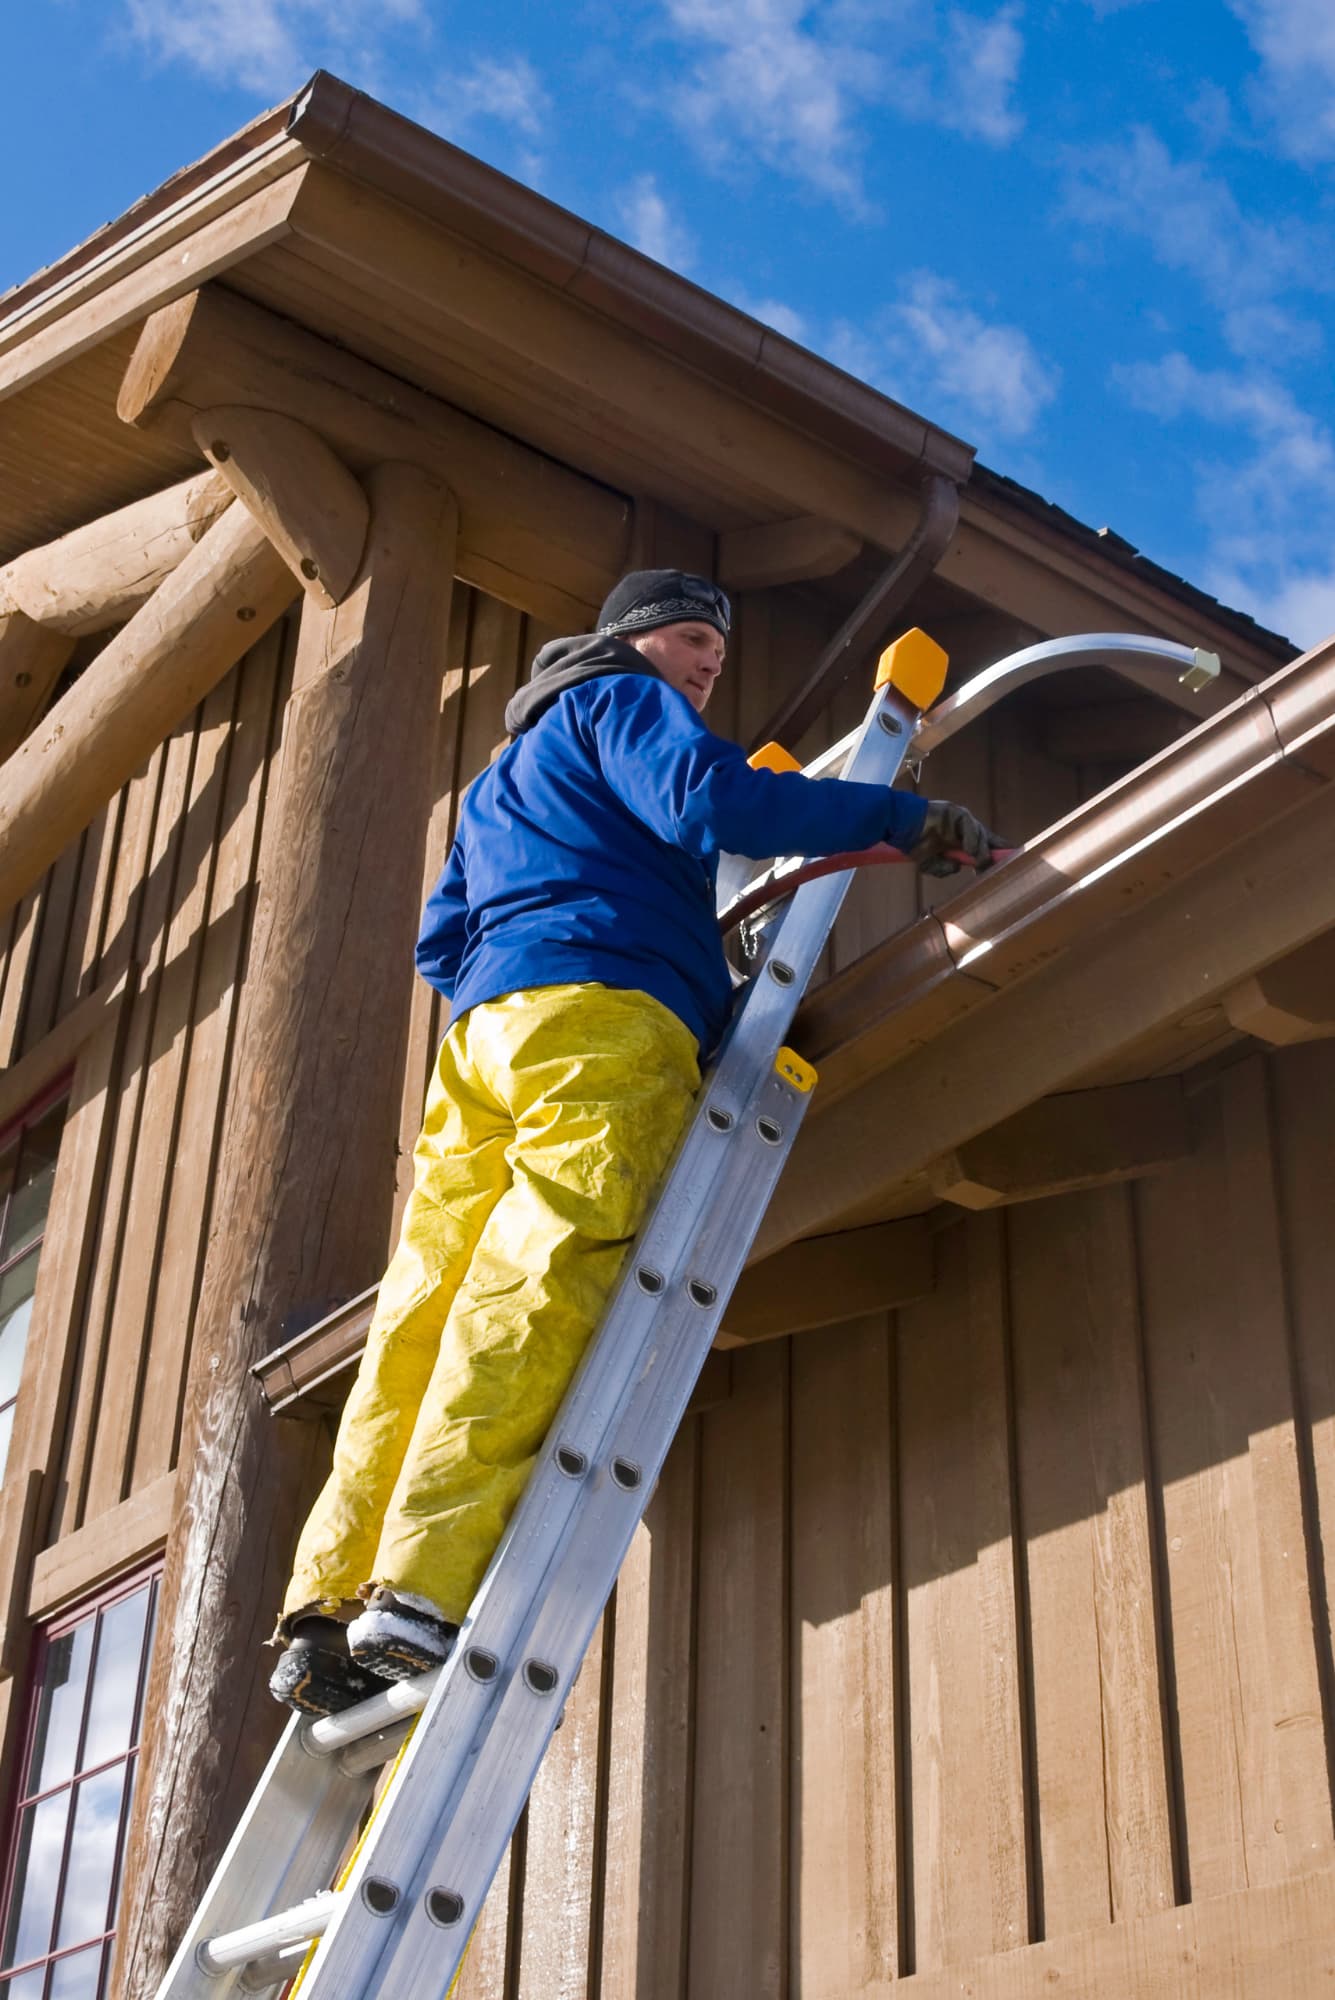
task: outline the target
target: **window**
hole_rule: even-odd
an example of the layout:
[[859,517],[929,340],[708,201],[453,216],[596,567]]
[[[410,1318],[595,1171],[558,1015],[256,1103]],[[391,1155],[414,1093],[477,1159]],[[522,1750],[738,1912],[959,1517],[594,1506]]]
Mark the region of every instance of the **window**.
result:
[[69,1085],[67,1078],[0,1134],[0,1480],[4,1476],[35,1290],[38,1265],[50,1202]]
[[157,1606],[157,1572],[109,1588],[98,1600],[51,1622],[39,1636],[12,1851],[6,1878],[0,2000],[99,2000],[106,1990],[120,1864],[136,1768],[146,1676]]

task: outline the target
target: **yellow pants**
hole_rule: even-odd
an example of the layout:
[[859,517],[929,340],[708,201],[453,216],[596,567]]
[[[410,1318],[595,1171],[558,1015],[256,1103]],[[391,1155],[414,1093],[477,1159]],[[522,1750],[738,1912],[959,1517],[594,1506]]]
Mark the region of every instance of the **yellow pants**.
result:
[[456,1623],[466,1613],[688,1115],[699,1081],[695,1038],[672,1013],[648,995],[588,984],[524,991],[473,1008],[445,1036],[430,1091],[398,1247],[382,1282],[367,1347],[339,1429],[331,1475],[302,1531],[283,1621],[307,1609],[345,1603],[377,1584],[426,1597]]

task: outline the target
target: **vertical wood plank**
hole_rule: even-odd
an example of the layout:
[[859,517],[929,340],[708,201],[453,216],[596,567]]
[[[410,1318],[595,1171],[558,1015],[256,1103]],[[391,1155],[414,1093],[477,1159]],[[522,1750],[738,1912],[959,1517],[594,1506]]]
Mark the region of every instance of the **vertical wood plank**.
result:
[[21,1051],[20,1036],[29,972],[40,924],[43,887],[38,887],[28,893],[20,902],[14,915],[10,946],[6,955],[4,984],[0,994],[0,1067],[9,1067]]
[[84,838],[77,898],[70,929],[70,942],[62,974],[58,1011],[61,1016],[92,988],[92,969],[97,959],[125,794],[124,789],[93,818]]
[[1199,1101],[1201,1126],[1195,1157],[1138,1189],[1152,1434],[1162,1482],[1189,1887],[1193,1899],[1273,1881],[1330,1857],[1330,1801],[1296,1446],[1285,1294],[1265,1116],[1263,1067],[1259,1057],[1227,1073]]
[[140,1115],[152,1029],[154,998],[166,942],[167,916],[174,856],[193,758],[195,722],[191,717],[165,742],[161,786],[148,840],[139,848],[145,865],[131,875],[134,854],[123,854],[128,891],[122,930],[129,948],[132,924],[134,932],[133,956],[142,971],[137,990],[130,997],[112,1147],[96,1262],[89,1296],[75,1400],[57,1496],[56,1535],[72,1532],[85,1518],[84,1503],[101,1433],[103,1397],[107,1382],[107,1343],[124,1240],[125,1216],[135,1182]]
[[1308,1534],[1315,1631],[1321,1675],[1328,1774],[1335,1771],[1335,1653],[1332,1649],[1332,1604],[1335,1600],[1335,1338],[1332,1333],[1332,1302],[1335,1298],[1335,1232],[1330,1225],[1330,1190],[1335,1184],[1335,1042],[1327,1041],[1284,1052],[1270,1061],[1275,1118],[1285,1267],[1289,1279],[1300,1431],[1300,1466],[1309,1494]]
[[796,1341],[792,1351],[793,1737],[791,1749],[792,1985],[807,2000],[837,2000],[898,1976],[898,1898],[894,1568],[890,1334],[884,1315],[840,1327],[819,1340]]
[[901,1562],[904,1579],[909,1742],[908,1811],[911,1816],[912,1971],[921,1972],[1024,1944],[1030,1935],[1019,1623],[1016,1588],[1001,1222],[992,1214],[971,1219],[945,1233],[938,1246],[938,1284],[934,1295],[900,1314],[899,1402]]
[[[239,679],[234,671],[208,695],[196,717],[191,768],[169,867],[163,866],[162,951],[153,980],[141,989],[139,1005],[145,1016],[142,1081],[133,1165],[124,1216],[123,1241],[108,1324],[106,1372],[84,1505],[84,1518],[91,1519],[117,1505],[131,1490],[131,1465],[137,1433],[147,1430],[155,1476],[170,1464],[176,1400],[155,1378],[141,1427],[141,1405],[153,1362],[153,1322],[158,1280],[163,1267],[163,1230],[175,1166],[192,1016]],[[183,1348],[185,1327],[172,1329]]]
[[702,1419],[696,1753],[691,1866],[691,1928],[688,1991],[693,1994],[747,1994],[753,2000],[780,2000],[786,1989],[786,1694],[785,1483],[788,1345],[774,1341],[735,1356],[732,1397]]
[[1137,1277],[1127,1192],[1116,1187],[1011,1209],[1008,1217],[1020,1508],[1025,1533],[1032,1668],[1033,1755],[1037,1778],[1035,1825],[1045,1937],[1173,1905],[1173,1855],[1155,1616],[1156,1591],[1145,1457]]
[[595,1961],[598,1914],[601,1709],[607,1618],[596,1629],[577,1682],[567,1702],[563,1724],[551,1740],[528,1802],[522,1918],[516,2000],[587,2000]]
[[449,2000],[507,2000],[514,1989],[509,1977],[511,1949],[512,1913],[516,1905],[517,1875],[522,1882],[523,1836],[518,1829],[501,1863],[468,1946],[467,1953]]
[[58,1017],[58,1000],[77,898],[84,841],[82,834],[58,859],[47,874],[42,890],[42,916],[27,980],[27,991],[16,1043],[18,1053],[33,1048],[48,1033]]
[[680,1431],[618,1580],[609,1731],[601,1976],[594,2000],[625,2000],[650,1992],[659,2000],[675,2000],[685,1992],[688,1838],[691,1786],[692,1627],[699,1423],[691,1420]]
[[188,1360],[188,1345],[207,1238],[211,1193],[257,858],[263,796],[291,629],[280,622],[242,662],[224,764],[219,772],[221,813],[205,907],[196,911],[198,928],[192,942],[195,971],[175,1149],[166,1185],[151,1318],[144,1330],[144,1379],[125,1486],[128,1493],[148,1484],[175,1465]]

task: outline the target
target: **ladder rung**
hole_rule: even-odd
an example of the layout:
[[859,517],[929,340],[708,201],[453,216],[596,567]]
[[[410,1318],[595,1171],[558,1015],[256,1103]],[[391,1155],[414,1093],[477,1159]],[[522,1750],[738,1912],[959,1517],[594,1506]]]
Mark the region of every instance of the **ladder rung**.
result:
[[[322,1717],[306,1726],[302,1737],[303,1747],[316,1756],[331,1756],[419,1714],[425,1707],[442,1669],[437,1668],[427,1673],[394,1684],[385,1691],[337,1714]],[[366,1769],[371,1765],[351,1763],[346,1757],[341,1762],[345,1770]]]
[[345,1775],[352,1777],[382,1767],[395,1757],[405,1741],[415,1718],[410,1716],[392,1727],[378,1732],[350,1745],[338,1753],[338,1766]]
[[219,1935],[200,1944],[196,1956],[202,1970],[215,1975],[265,1959],[284,1946],[323,1937],[339,1901],[332,1889],[307,1899],[300,1904],[255,1923]]
[[241,1991],[250,1994],[262,1994],[291,1981],[300,1969],[309,1948],[308,1941],[300,1940],[284,1947],[250,1963],[242,1973],[237,1982]]

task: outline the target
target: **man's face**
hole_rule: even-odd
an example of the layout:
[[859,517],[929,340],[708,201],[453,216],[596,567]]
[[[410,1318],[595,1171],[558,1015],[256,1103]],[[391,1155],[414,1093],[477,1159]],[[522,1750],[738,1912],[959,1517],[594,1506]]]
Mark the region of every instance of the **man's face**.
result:
[[653,664],[666,682],[684,695],[698,713],[703,712],[723,664],[726,642],[714,626],[704,621],[692,621],[659,627],[631,638],[629,642]]

